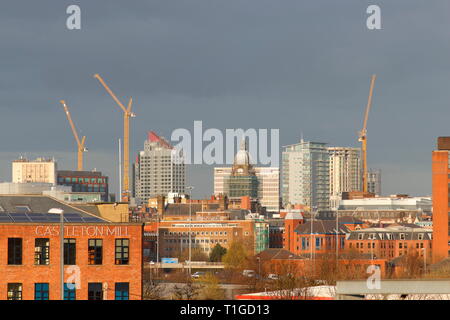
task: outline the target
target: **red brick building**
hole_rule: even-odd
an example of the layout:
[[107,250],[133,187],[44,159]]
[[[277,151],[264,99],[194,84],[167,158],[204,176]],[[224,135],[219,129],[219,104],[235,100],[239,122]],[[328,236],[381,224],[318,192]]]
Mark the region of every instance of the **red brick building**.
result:
[[60,270],[60,216],[56,214],[43,213],[50,206],[64,209],[64,215],[64,294],[66,300],[131,300],[142,299],[142,253],[143,225],[139,223],[112,223],[81,211],[50,198],[36,196],[30,197],[0,196],[0,273],[0,300],[57,300],[61,298]]
[[338,240],[338,249],[343,251],[346,234],[350,232],[350,229],[354,229],[359,225],[360,221],[356,219],[347,219],[347,217],[338,220],[338,231],[336,231],[336,220],[313,220],[305,221],[300,213],[293,212],[289,212],[285,217],[284,249],[298,255],[321,254],[336,250],[336,233]]
[[[302,276],[311,277],[320,276],[320,263],[329,263],[329,261],[324,259],[332,258],[329,256],[316,256],[316,260],[312,260],[307,257],[298,255],[284,249],[268,249],[261,252],[256,256],[259,260],[261,264],[261,271],[262,275],[275,274],[282,276],[288,273],[292,273],[299,277]],[[351,257],[345,254],[341,254],[338,260],[339,268],[341,268],[353,276],[363,278],[367,276],[367,268],[372,265],[376,265],[380,267],[380,272],[382,277],[386,276],[387,266],[387,259],[371,259],[366,255],[361,255],[357,257]],[[315,275],[313,269],[317,274]]]
[[385,228],[368,228],[351,232],[345,243],[345,249],[356,251],[361,254],[368,254],[376,258],[386,259],[390,260],[405,255],[416,254],[431,263],[432,249],[432,234],[431,230],[422,228],[415,225],[392,225]]
[[432,152],[432,193],[433,213],[432,217],[433,221],[433,262],[436,263],[448,257],[450,249],[449,224],[449,195],[450,173],[449,165],[450,137],[439,137],[437,145],[438,149]]

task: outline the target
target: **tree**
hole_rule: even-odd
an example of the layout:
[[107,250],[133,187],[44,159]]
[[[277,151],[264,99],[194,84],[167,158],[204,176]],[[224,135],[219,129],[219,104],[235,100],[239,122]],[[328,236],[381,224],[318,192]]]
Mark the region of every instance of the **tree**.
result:
[[423,270],[423,260],[417,252],[408,252],[406,255],[400,256],[399,261],[396,267],[400,270],[396,274],[397,277],[410,279],[417,278],[421,277],[421,274]]
[[243,269],[247,263],[248,253],[244,246],[241,242],[234,241],[231,244],[225,255],[224,255],[222,260],[224,263],[226,268],[229,268],[234,270]]
[[313,281],[305,275],[305,269],[299,265],[298,261],[284,261],[277,264],[276,268],[278,276],[276,280],[269,281],[266,285],[273,299],[287,300],[298,299],[306,299],[308,292],[308,287],[313,285]]
[[191,277],[188,277],[185,283],[179,286],[175,285],[173,289],[173,296],[174,296],[176,300],[193,300],[198,296],[199,292],[199,286],[193,283]]
[[[209,259],[208,255],[199,248],[191,248],[191,257],[192,261],[208,261]],[[179,260],[181,262],[190,260],[189,259],[189,250],[190,249],[186,248],[177,255],[176,256]]]
[[223,247],[218,243],[217,243],[212,250],[210,254],[209,259],[212,262],[221,262],[223,257],[227,252],[227,249]]
[[202,277],[201,281],[203,284],[199,294],[200,299],[205,300],[223,300],[225,299],[225,295],[223,289],[220,288],[219,281],[217,277],[215,277],[212,273],[208,273],[203,277]]
[[159,284],[154,281],[148,281],[144,283],[143,294],[144,292],[144,300],[160,300],[164,297],[162,293],[163,289],[160,284]]

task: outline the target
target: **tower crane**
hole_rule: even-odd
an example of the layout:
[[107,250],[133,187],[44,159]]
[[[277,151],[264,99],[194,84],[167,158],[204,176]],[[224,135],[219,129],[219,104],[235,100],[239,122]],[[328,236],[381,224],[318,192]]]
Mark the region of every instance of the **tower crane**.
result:
[[375,73],[371,78],[370,88],[369,93],[367,105],[365,111],[365,115],[362,129],[359,133],[359,140],[362,144],[362,150],[363,170],[363,192],[366,193],[368,192],[368,177],[367,154],[367,125],[369,113],[371,107],[372,101],[373,90],[376,78]]
[[124,106],[112,91],[106,84],[102,78],[99,74],[95,74],[94,76],[101,84],[117,104],[123,112],[124,131],[123,134],[123,171],[122,196],[122,201],[128,202],[130,197],[129,180],[129,121],[130,117],[135,117],[135,115],[132,111],[132,98],[129,99],[127,107]]
[[64,109],[71,128],[72,132],[77,143],[77,170],[82,172],[83,168],[83,153],[88,151],[88,150],[85,146],[85,141],[86,137],[84,135],[80,140],[74,124],[71,117],[68,107],[65,101],[63,100],[59,100],[62,105]]

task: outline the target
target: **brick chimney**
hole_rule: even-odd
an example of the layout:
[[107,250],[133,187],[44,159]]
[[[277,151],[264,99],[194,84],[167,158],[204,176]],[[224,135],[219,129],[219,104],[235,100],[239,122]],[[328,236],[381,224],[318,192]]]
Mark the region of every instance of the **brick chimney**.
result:
[[160,216],[163,216],[165,211],[165,197],[162,195],[158,195],[157,198],[157,211]]
[[219,197],[219,210],[222,211],[228,210],[228,197],[226,195],[220,194]]
[[174,203],[179,204],[181,203],[182,198],[180,196],[176,196],[175,198],[174,196]]
[[202,200],[201,203],[202,212],[208,211],[208,205],[206,201]]
[[241,209],[244,210],[252,210],[251,204],[251,200],[249,196],[242,196],[241,199]]

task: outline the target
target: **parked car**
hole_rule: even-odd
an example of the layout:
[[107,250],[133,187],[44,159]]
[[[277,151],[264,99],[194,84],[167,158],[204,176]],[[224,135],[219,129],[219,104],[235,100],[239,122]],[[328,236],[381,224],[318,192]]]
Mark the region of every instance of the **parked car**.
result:
[[267,278],[267,279],[272,280],[277,280],[279,279],[278,275],[272,273],[268,275]]
[[197,279],[204,276],[205,274],[205,272],[198,271],[196,272],[195,273],[191,275],[191,277]]
[[246,277],[255,277],[256,274],[254,270],[243,270],[243,271],[242,275]]

